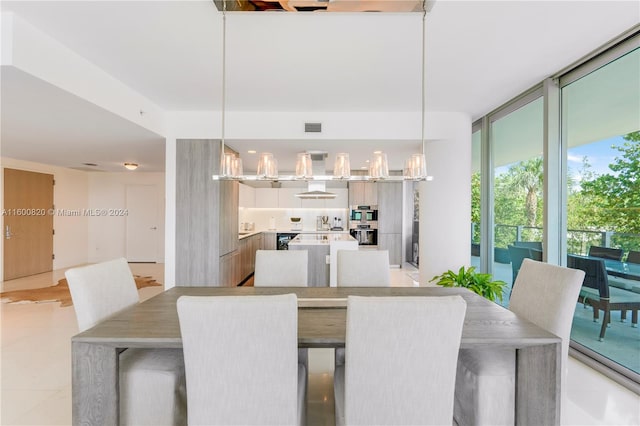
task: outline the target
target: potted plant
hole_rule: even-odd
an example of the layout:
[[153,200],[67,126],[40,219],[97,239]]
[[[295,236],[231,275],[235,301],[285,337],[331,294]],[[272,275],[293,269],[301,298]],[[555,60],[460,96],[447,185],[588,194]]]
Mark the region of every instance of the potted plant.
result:
[[457,273],[451,270],[432,278],[430,282],[437,281],[436,284],[446,287],[464,287],[494,302],[498,299],[499,301],[503,301],[503,292],[508,283],[500,280],[492,281],[492,276],[489,274],[475,272],[475,267],[469,267],[467,270],[463,265]]

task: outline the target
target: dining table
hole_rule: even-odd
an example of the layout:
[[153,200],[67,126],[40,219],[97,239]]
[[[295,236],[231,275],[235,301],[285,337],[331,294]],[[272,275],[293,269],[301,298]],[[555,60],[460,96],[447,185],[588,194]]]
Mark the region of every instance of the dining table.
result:
[[561,381],[561,339],[506,309],[464,288],[424,287],[237,287],[174,287],[110,317],[92,328],[72,337],[72,413],[74,425],[115,425],[119,423],[118,368],[118,354],[127,348],[182,348],[182,343],[176,303],[180,296],[231,296],[270,295],[294,293],[298,299],[298,343],[300,348],[337,348],[345,346],[345,337],[348,296],[389,297],[435,297],[459,295],[466,301],[467,306],[460,346],[466,349],[500,349],[516,351],[516,383],[515,418],[517,424],[556,425],[560,423]]
[[630,262],[626,262],[609,259],[598,258],[593,256],[592,258],[600,259],[604,260],[606,272],[610,275],[617,276],[623,278],[640,281],[640,264]]

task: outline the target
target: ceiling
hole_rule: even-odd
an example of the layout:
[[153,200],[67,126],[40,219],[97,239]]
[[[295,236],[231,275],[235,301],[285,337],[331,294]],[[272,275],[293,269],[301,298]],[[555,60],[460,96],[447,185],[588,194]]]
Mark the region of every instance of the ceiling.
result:
[[[231,13],[227,14],[226,107],[227,111],[410,112],[420,111],[422,17],[421,13]],[[438,1],[427,17],[426,38],[426,109],[432,111],[460,111],[477,118],[640,22],[640,4],[632,1]],[[221,109],[221,16],[212,1],[173,1],[1,2],[2,11],[11,11],[106,71],[166,111],[206,111]],[[164,170],[164,149],[163,138],[65,92],[14,69],[2,67],[2,156],[75,167],[84,162],[99,163],[106,170],[125,161],[148,162],[148,170]],[[376,148],[369,141],[316,141],[313,149],[343,149],[348,142],[354,169]],[[293,155],[305,141],[289,141],[278,147],[274,141],[227,141],[240,151],[259,142],[263,150],[282,151],[282,156]],[[397,151],[412,151],[420,142],[377,141],[379,148],[394,156]]]

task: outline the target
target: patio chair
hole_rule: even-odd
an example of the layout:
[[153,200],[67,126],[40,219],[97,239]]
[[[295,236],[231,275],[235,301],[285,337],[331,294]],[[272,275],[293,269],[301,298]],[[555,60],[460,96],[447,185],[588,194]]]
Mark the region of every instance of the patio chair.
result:
[[511,262],[512,272],[512,283],[515,284],[518,273],[521,267],[522,263],[525,258],[532,258],[531,249],[527,247],[523,247],[511,245],[509,244],[508,249]]
[[605,259],[610,259],[612,260],[621,261],[623,254],[623,250],[621,249],[597,246],[590,246],[588,256],[593,257],[597,257]]
[[[182,425],[187,423],[186,415],[185,374],[183,355],[181,349],[145,349],[131,348],[122,352],[119,357],[119,378],[120,424],[125,425]],[[139,297],[135,282],[125,258],[67,270],[65,273],[74,305],[80,331],[87,330],[110,316],[139,302]]]
[[[454,413],[454,420],[459,426],[474,425],[515,425],[515,414],[516,356],[515,351],[492,349],[473,350],[461,349],[457,367]],[[524,259],[510,301],[509,310],[561,338],[562,348],[559,356],[563,382],[566,369],[571,326],[574,312],[584,273],[567,268],[540,262],[529,259]]]
[[519,247],[525,247],[541,251],[543,250],[542,242],[538,241],[515,241],[512,245]]
[[346,335],[347,362],[343,366],[336,367],[334,377],[336,425],[415,425],[422,424],[443,425],[452,423],[456,366],[467,303],[459,296],[427,297],[366,297],[348,296]]
[[610,287],[605,267],[604,260],[586,258],[572,255],[568,255],[567,260],[567,266],[574,269],[580,269],[585,271],[585,278],[579,296],[579,301],[585,304],[592,306],[594,323],[598,321],[600,309],[604,312],[599,338],[600,342],[604,340],[606,330],[610,322],[610,312],[618,310],[621,311],[621,319],[624,320],[626,316],[624,311],[631,310],[632,314],[632,326],[637,328],[638,316],[638,310],[640,310],[640,294],[620,288]]
[[305,393],[307,377],[304,366],[297,362],[298,335],[297,299],[294,294],[271,296],[182,296],[176,301],[184,352],[187,382],[188,420],[191,425],[284,425],[305,424]]
[[633,250],[629,251],[627,258],[627,262],[629,263],[640,264],[640,251],[631,251]]

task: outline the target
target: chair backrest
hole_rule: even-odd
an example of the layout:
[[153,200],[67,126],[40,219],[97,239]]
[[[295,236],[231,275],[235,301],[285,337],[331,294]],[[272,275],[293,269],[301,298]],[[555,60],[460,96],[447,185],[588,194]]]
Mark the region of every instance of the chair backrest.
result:
[[601,258],[614,260],[621,261],[623,254],[623,250],[621,249],[597,246],[590,246],[589,250],[588,255],[592,257],[597,257]]
[[608,277],[605,264],[603,259],[588,258],[572,255],[567,255],[567,266],[570,268],[582,270],[585,274],[583,285],[585,287],[596,289],[599,293],[599,297],[603,299],[609,299],[609,288]]
[[389,260],[389,255],[387,250],[339,250],[337,254],[337,286],[358,287],[385,287],[390,286],[391,281],[390,277]]
[[633,250],[629,251],[627,258],[627,262],[631,263],[640,264],[640,251],[631,251]]
[[308,285],[308,250],[257,250],[256,255],[254,279],[254,286],[305,287]]
[[298,371],[297,298],[292,294],[272,296],[208,297],[183,296],[178,299],[177,306],[184,352],[187,389],[188,424],[201,425],[258,424],[297,424]]
[[110,316],[139,302],[139,297],[136,284],[126,259],[120,258],[114,260],[67,270],[65,274],[72,298],[80,331],[90,328]]
[[534,260],[541,261],[543,260],[543,251],[538,249],[530,248],[530,253],[531,257],[530,258]]
[[516,241],[512,244],[517,247],[525,247],[541,251],[543,250],[542,242],[538,241]]
[[562,339],[562,362],[565,363],[567,358],[571,327],[576,305],[585,274],[583,271],[540,262],[525,258],[521,268],[511,296],[509,308],[512,312],[522,316],[542,328],[556,335]]
[[349,296],[347,312],[345,380],[345,424],[452,424],[454,392],[457,360],[466,308],[466,302],[459,296],[433,297],[365,297]]
[[531,252],[530,248],[526,247],[521,247],[512,245],[508,245],[508,250],[512,268],[512,283],[515,282],[523,261],[526,258],[531,258]]

